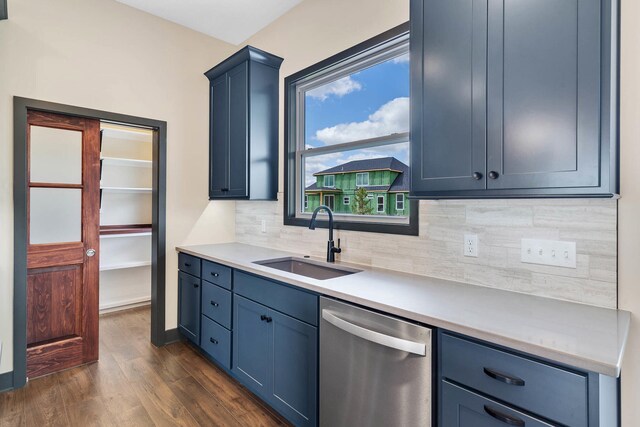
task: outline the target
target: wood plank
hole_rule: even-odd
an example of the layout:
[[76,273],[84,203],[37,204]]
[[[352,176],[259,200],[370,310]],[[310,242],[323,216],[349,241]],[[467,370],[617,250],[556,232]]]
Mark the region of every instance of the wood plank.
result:
[[66,340],[54,342],[27,349],[27,377],[33,378],[82,364],[83,360],[82,345],[83,338],[79,337],[75,337]]
[[29,251],[27,263],[27,268],[30,269],[42,268],[58,266],[82,264],[84,259],[84,247],[81,245],[73,244],[73,246],[65,248],[58,249],[54,247],[46,247],[50,245],[30,245],[28,251]]
[[201,426],[219,426],[240,427],[240,425],[229,411],[220,403],[210,395],[198,381],[190,376],[181,380],[172,383],[168,386]]
[[63,401],[60,392],[57,380],[54,376],[46,376],[29,382],[26,387],[26,392],[27,396],[25,402],[26,408],[25,412],[26,424],[30,426],[69,426],[69,422]]
[[100,225],[100,235],[125,234],[130,234],[146,232],[152,232],[152,224],[123,224],[121,225]]

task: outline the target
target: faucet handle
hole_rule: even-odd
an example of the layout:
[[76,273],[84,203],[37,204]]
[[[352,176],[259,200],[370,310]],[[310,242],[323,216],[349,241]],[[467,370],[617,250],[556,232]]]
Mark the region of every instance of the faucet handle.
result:
[[332,250],[335,253],[341,253],[340,240],[340,238],[338,238],[338,241],[337,246],[333,247]]

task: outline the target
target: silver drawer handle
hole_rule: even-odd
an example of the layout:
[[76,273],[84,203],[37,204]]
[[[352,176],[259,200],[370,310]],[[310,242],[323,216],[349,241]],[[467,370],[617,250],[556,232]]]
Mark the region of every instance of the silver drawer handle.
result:
[[341,319],[325,309],[322,309],[322,315],[323,319],[340,329],[366,340],[394,349],[422,356],[426,356],[426,343],[415,342],[391,336],[364,328]]

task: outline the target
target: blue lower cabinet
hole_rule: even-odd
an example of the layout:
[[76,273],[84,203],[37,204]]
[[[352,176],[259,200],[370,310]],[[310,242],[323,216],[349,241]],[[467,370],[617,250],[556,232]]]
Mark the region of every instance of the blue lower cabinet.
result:
[[231,368],[230,364],[231,358],[231,332],[214,321],[203,315],[202,317],[201,340],[201,348],[210,356],[214,359],[222,366],[227,369]]
[[502,427],[506,426],[533,427],[553,426],[554,425],[530,416],[475,393],[443,380],[442,387],[442,411],[439,425],[449,427]]
[[270,353],[272,337],[272,331],[271,324],[266,321],[270,310],[266,307],[237,295],[234,295],[233,355],[233,365],[232,370],[244,385],[267,400],[271,389],[271,357]]
[[318,332],[317,328],[278,312],[272,312],[273,336],[273,398],[271,405],[296,425],[305,426],[316,426],[317,406]]
[[317,422],[317,350],[318,341],[317,328],[236,294],[234,300],[233,359],[233,371],[243,384],[258,395],[296,426],[315,426]]
[[202,313],[226,328],[231,330],[232,293],[218,286],[203,280],[202,283]]
[[200,310],[201,280],[184,272],[179,272],[178,279],[179,313],[178,326],[181,333],[198,346],[200,343]]

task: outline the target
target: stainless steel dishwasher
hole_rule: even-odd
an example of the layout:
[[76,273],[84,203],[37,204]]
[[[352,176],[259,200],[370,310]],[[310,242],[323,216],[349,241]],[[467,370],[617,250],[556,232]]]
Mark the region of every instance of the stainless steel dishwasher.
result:
[[320,302],[321,314],[320,337],[320,425],[328,427],[382,426],[386,427],[407,426],[431,426],[431,390],[432,384],[431,330],[425,327],[327,298],[322,297]]

